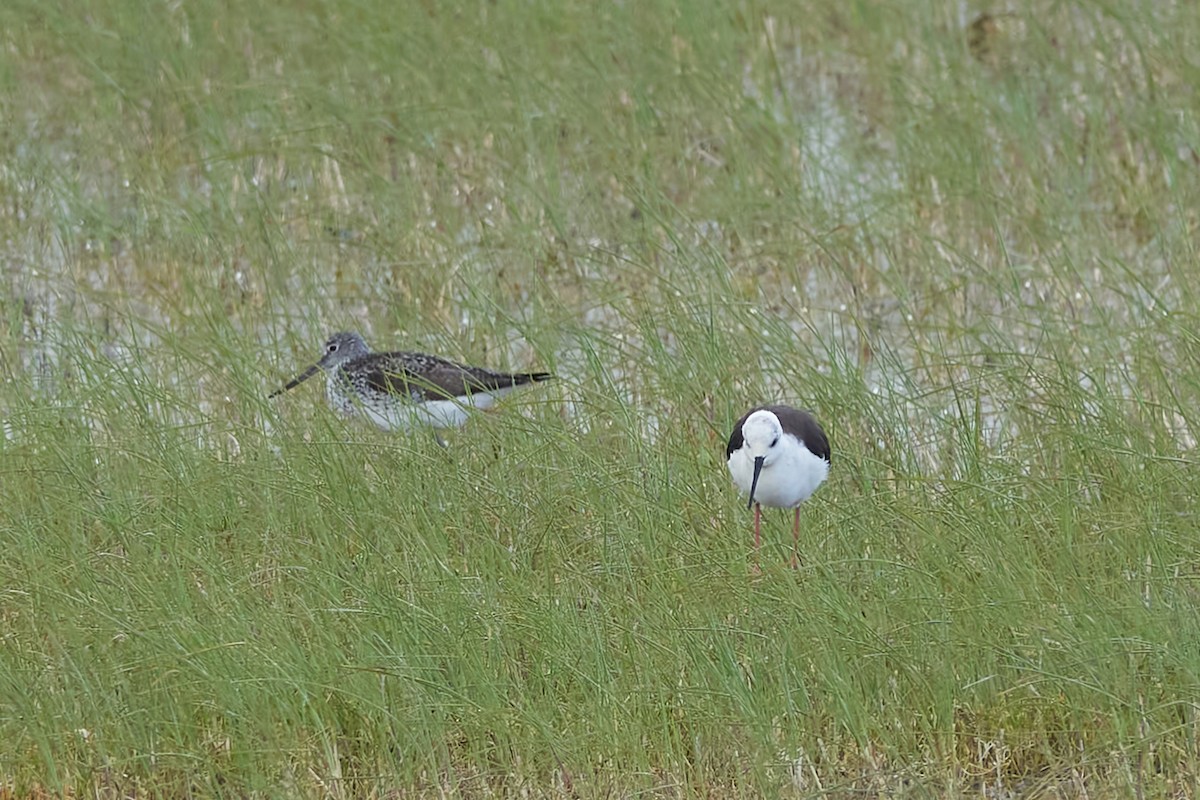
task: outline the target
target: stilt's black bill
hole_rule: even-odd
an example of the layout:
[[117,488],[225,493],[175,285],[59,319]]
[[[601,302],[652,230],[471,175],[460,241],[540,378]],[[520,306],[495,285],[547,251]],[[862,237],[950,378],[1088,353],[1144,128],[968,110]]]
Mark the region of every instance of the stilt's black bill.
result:
[[750,510],[755,502],[755,495],[757,483],[764,464],[765,455],[754,458],[754,468],[747,509]]
[[317,373],[320,369],[319,365],[314,364],[281,388],[276,390],[269,395],[268,399],[276,397],[297,386]]

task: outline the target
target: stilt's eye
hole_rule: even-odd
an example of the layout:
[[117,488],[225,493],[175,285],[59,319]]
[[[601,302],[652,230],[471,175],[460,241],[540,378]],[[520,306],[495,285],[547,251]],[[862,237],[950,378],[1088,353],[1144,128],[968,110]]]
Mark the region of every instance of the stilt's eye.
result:
[[327,352],[330,353],[336,352],[338,349],[338,344],[335,342],[333,342],[328,344],[327,348]]
[[779,440],[779,436],[776,436],[772,441],[770,444],[770,447],[774,447],[778,444]]

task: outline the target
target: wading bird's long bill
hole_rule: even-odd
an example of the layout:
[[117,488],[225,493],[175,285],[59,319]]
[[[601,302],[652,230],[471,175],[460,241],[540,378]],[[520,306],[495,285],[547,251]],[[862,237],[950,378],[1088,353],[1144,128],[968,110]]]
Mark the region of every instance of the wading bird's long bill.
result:
[[761,471],[764,465],[765,456],[759,456],[754,459],[754,467],[747,508],[749,511],[755,503],[755,495],[757,483],[759,479]]
[[269,399],[278,396],[302,383],[320,371],[320,365],[314,364],[296,377],[287,383],[281,388],[274,391],[268,397]]
[[760,456],[755,458],[754,463],[754,468],[748,503],[748,510],[753,506],[755,514],[754,521],[755,545],[755,551],[759,549],[761,542],[761,534],[760,530],[761,522],[761,506],[755,503],[755,494],[758,480],[765,461],[765,456]]

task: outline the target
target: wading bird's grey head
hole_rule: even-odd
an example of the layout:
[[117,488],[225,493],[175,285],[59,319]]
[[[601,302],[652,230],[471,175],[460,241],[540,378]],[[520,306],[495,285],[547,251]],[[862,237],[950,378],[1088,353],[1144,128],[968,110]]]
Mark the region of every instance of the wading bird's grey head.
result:
[[369,355],[370,351],[361,335],[355,332],[339,332],[330,336],[326,341],[321,359],[290,381],[282,388],[271,393],[269,397],[273,398],[299,385],[321,370],[330,371],[349,361],[362,356]]
[[368,355],[370,351],[363,337],[355,332],[338,332],[330,336],[325,342],[323,355],[317,364],[318,367],[327,371],[335,369],[342,364],[362,356]]
[[758,481],[763,468],[772,464],[779,456],[783,449],[779,447],[783,433],[782,426],[779,419],[773,412],[763,409],[752,413],[743,424],[742,429],[744,445],[753,460],[753,473],[748,508],[753,505]]

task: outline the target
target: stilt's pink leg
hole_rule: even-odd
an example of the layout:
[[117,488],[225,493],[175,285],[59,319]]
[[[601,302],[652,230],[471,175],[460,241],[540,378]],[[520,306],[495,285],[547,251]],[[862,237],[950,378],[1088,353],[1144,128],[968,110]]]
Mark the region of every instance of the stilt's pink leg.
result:
[[755,551],[759,550],[761,538],[760,531],[761,506],[756,503],[755,506],[754,527],[755,539]]
[[800,510],[798,506],[795,511],[793,530],[793,546],[792,569],[798,568],[800,562],[798,550],[800,515]]

